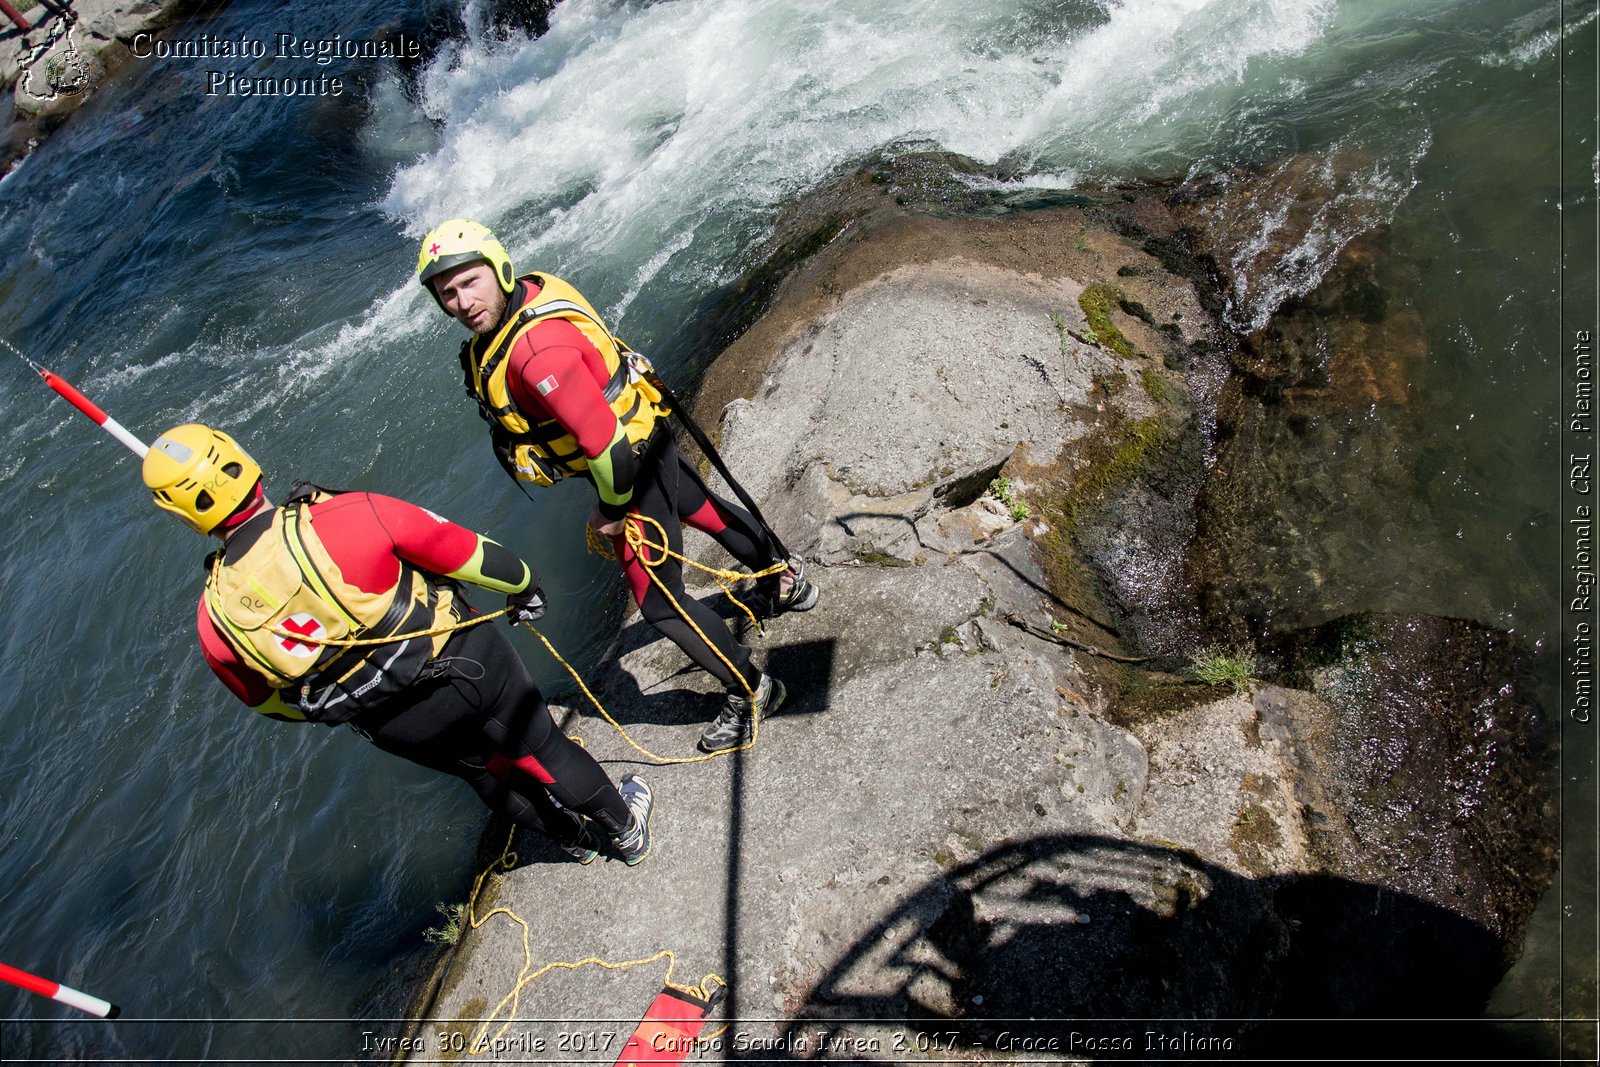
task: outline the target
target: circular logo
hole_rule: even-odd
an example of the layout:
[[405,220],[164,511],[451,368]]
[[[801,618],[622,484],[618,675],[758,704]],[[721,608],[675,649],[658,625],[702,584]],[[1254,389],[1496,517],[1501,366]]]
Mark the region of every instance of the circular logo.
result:
[[46,83],[54,92],[65,95],[72,95],[81,92],[88,87],[89,75],[87,66],[78,52],[70,47],[56,57],[46,60]]

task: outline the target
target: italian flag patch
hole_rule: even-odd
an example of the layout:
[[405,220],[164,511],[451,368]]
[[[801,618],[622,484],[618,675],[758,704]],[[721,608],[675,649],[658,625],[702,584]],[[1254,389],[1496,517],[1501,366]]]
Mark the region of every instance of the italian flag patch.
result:
[[538,382],[536,388],[541,395],[548,395],[558,387],[558,383],[555,377],[552,375]]

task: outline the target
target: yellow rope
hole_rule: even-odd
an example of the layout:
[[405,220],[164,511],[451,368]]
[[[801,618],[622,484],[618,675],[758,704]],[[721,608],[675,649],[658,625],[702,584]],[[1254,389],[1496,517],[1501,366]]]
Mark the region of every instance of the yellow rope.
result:
[[[755,616],[734,595],[725,580],[766,577],[787,570],[787,563],[781,561],[761,571],[751,574],[714,568],[699,563],[670,550],[664,528],[656,519],[632,513],[624,518],[624,539],[652,582],[682,618],[726,667],[744,689],[752,709],[752,730],[750,739],[742,745],[690,757],[664,757],[652,752],[636,742],[604,708],[583,683],[575,671],[539,633],[540,639],[551,653],[571,674],[602,716],[631,747],[658,765],[671,765],[695,763],[752,749],[758,741],[760,725],[755,692],[743,675],[722,653],[686,611],[655,573],[655,569],[670,557],[700,569],[717,579],[725,594],[755,622]],[[589,549],[605,558],[616,559],[611,547],[591,526],[587,528]],[[643,522],[650,522],[660,533],[662,541],[658,544],[645,539]],[[648,551],[660,553],[653,560]]]
[[[750,573],[712,567],[675,552],[668,547],[666,534],[661,522],[651,517],[633,513],[625,517],[624,534],[625,541],[648,572],[659,566],[669,557],[712,576],[727,597],[746,615],[759,634],[765,631],[752,611],[734,594],[731,583],[747,579],[758,579],[782,573],[788,566],[786,561],[779,561],[760,571]],[[586,527],[589,551],[609,559],[616,558],[609,542],[591,527]],[[650,523],[662,535],[660,544],[645,539],[643,528],[645,522]],[[660,552],[659,556],[652,560],[644,549]],[[674,606],[682,610],[674,599]]]
[[471,616],[453,623],[444,624],[430,629],[376,638],[352,639],[316,638],[274,627],[268,628],[276,635],[309,645],[323,645],[335,647],[361,647],[397,643],[416,638],[427,637],[469,628],[505,615],[513,609],[509,606],[490,613]]
[[[546,637],[530,624],[526,626],[564,668],[597,711],[631,747],[656,765],[690,764],[749,750],[757,744],[760,726],[756,706],[756,694],[739,670],[725,657],[657,576],[654,570],[671,557],[713,576],[731,601],[744,611],[759,632],[764,632],[753,612],[735,596],[729,582],[746,579],[768,577],[788,568],[783,560],[759,572],[750,573],[714,568],[692,560],[667,548],[665,528],[652,517],[631,514],[624,519],[624,540],[651,580],[677,612],[725,666],[745,691],[752,708],[752,737],[743,745],[688,757],[660,756],[636,742],[619,722],[610,715],[573,666],[565,660]],[[380,638],[358,639],[311,638],[272,627],[272,633],[308,644],[353,647],[386,644],[464,629],[508,614],[509,607],[427,630]],[[593,553],[615,560],[611,545],[591,527],[586,527],[588,546]],[[643,525],[647,521],[660,532],[660,544],[645,538]]]
[[[691,757],[668,757],[657,754],[637,743],[617,721],[607,711],[576,671],[559,653],[541,632],[529,627],[554,658],[565,668],[597,711],[631,747],[656,765],[671,765],[701,762],[737,751],[742,751],[755,746],[758,725],[753,725],[752,736],[749,742],[737,748],[720,750]],[[744,683],[747,693],[750,687]]]
[[[478,1056],[495,1047],[516,1018],[522,990],[534,981],[554,970],[571,970],[590,965],[617,972],[663,960],[668,962],[662,985],[703,1001],[709,999],[713,983],[726,989],[727,981],[715,974],[707,974],[697,986],[678,985],[670,981],[676,966],[676,955],[666,948],[651,956],[635,960],[612,963],[592,956],[574,962],[552,961],[534,971],[530,940],[530,928],[527,922],[507,907],[497,907],[480,917],[476,915],[476,904],[485,880],[497,867],[507,872],[514,868],[517,858],[511,847],[516,832],[513,828],[499,857],[478,874],[467,906],[466,917],[469,929],[476,930],[496,915],[504,915],[521,927],[524,962],[513,987],[483,1021],[482,1025],[469,1043],[468,1052]],[[504,1010],[508,1014],[491,1039],[485,1035]]]

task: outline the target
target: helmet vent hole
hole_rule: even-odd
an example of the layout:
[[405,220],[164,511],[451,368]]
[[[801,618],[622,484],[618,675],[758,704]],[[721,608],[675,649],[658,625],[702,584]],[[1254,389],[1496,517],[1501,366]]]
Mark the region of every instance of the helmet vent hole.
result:
[[222,472],[230,478],[235,479],[240,477],[243,470],[242,465],[237,462],[229,462],[222,467]]
[[203,513],[209,511],[214,505],[214,500],[208,492],[202,490],[197,495],[195,501],[195,508],[198,513]]

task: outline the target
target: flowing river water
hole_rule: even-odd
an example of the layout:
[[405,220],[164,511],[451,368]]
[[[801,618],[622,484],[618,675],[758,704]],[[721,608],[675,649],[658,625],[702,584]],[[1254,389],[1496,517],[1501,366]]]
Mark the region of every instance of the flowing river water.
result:
[[[1560,655],[1560,371],[1563,220],[1593,228],[1597,160],[1590,116],[1560,107],[1562,65],[1594,70],[1595,6],[1525,0],[774,0],[562,0],[542,37],[495,31],[482,2],[244,1],[162,36],[265,41],[266,58],[152,58],[99,95],[0,185],[0,320],[5,338],[77,385],[145,439],[182,420],[219,423],[255,453],[280,491],[294,477],[400,495],[496,536],[540,565],[553,606],[545,630],[582,668],[602,652],[623,599],[609,565],[583,553],[583,488],[522,500],[490,461],[478,420],[459,394],[455,331],[412,280],[417,239],[436,220],[465,213],[495,226],[518,264],[567,276],[669,374],[691,382],[713,353],[689,349],[696,310],[749,268],[778,208],[855,162],[898,145],[936,146],[977,160],[1000,193],[1208,175],[1289,158],[1360,160],[1302,241],[1263,256],[1283,218],[1271,202],[1246,205],[1234,325],[1248,330],[1316,283],[1348,240],[1378,224],[1415,270],[1398,273],[1387,299],[1417,309],[1427,336],[1404,406],[1360,415],[1389,425],[1408,492],[1360,491],[1360,448],[1323,456],[1328,476],[1356,489],[1300,518],[1326,582],[1308,616],[1374,608],[1460,616],[1513,631],[1535,655],[1552,708]],[[0,989],[0,1039],[7,1059],[313,1057],[357,1052],[339,1023],[283,1027],[255,1019],[344,1019],[465,889],[484,812],[467,788],[322,730],[253,721],[206,672],[192,640],[203,544],[148,503],[131,456],[70,410],[9,356],[0,361],[0,599],[10,607],[0,660],[0,958],[124,1003],[133,1021],[91,1025],[20,991]],[[1490,1011],[1526,1017],[1559,1011],[1560,900],[1551,898]],[[273,59],[274,35],[369,40],[399,29],[436,46],[422,61]],[[206,95],[208,69],[252,77],[341,75],[342,96],[285,98]],[[1567,812],[1567,867],[1593,863],[1594,810]],[[522,646],[541,683],[561,693],[565,675],[530,643]]]

